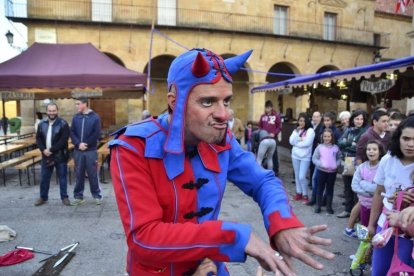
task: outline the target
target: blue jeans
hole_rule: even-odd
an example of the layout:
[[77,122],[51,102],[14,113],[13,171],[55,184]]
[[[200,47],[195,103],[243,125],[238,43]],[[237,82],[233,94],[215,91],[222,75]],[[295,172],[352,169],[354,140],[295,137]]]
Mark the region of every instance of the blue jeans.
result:
[[48,200],[48,195],[50,184],[51,177],[53,172],[53,169],[56,168],[56,172],[58,176],[60,188],[60,196],[62,200],[68,198],[67,191],[67,163],[65,162],[55,163],[51,166],[47,166],[45,158],[43,158],[41,164],[41,174],[40,193],[40,197],[44,200]]
[[305,196],[309,195],[308,194],[307,191],[307,187],[308,183],[307,182],[306,175],[310,165],[310,159],[309,161],[305,161],[293,158],[292,157],[292,162],[294,170],[296,187],[296,192]]
[[86,151],[80,151],[75,149],[73,155],[75,163],[76,184],[74,190],[74,199],[83,199],[84,186],[85,180],[85,173],[87,173],[90,186],[90,191],[94,199],[98,199],[102,198],[99,183],[97,171],[98,170],[97,166],[98,156],[96,150]]

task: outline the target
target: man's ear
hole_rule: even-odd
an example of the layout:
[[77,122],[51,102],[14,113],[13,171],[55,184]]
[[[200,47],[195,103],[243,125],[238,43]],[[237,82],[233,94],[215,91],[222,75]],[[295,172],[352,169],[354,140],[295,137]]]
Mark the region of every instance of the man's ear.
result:
[[176,93],[174,92],[168,92],[167,94],[167,98],[168,106],[171,111],[174,111],[175,107],[176,99]]

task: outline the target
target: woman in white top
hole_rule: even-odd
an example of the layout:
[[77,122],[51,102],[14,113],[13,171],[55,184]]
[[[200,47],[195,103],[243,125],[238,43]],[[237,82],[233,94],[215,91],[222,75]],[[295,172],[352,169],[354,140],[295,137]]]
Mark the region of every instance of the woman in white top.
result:
[[[406,189],[413,186],[412,174],[414,170],[414,115],[402,122],[392,136],[389,147],[389,153],[381,159],[374,181],[377,185],[371,209],[371,213],[369,223],[369,232],[372,235],[381,230],[384,226],[386,219],[386,210],[392,210],[393,206],[393,200],[397,191]],[[372,275],[386,275],[390,267],[394,249],[394,238],[393,236],[384,248],[374,248],[372,267]],[[399,237],[398,253],[400,260],[409,265],[414,263],[411,255],[413,248],[413,241],[404,237]],[[404,199],[404,203],[408,205],[414,203],[414,194],[407,193]]]
[[292,151],[292,162],[294,170],[296,187],[296,194],[294,198],[295,201],[301,200],[306,204],[309,200],[307,190],[308,182],[307,184],[306,174],[309,168],[311,160],[312,150],[313,141],[315,137],[315,133],[313,129],[309,118],[306,113],[300,113],[298,117],[298,122],[297,127],[292,133],[289,139],[290,144],[293,146]]

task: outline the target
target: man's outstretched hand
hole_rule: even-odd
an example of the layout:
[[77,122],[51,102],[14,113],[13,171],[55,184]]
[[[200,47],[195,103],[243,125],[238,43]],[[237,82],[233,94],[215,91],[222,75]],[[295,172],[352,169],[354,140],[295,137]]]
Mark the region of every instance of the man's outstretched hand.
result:
[[334,258],[334,254],[321,248],[320,246],[326,246],[330,245],[332,241],[329,239],[318,237],[314,234],[327,230],[327,225],[318,225],[307,228],[303,227],[283,230],[274,235],[272,239],[278,250],[284,258],[285,262],[291,266],[291,257],[295,258],[312,267],[319,270],[323,269],[323,265],[310,256],[309,254],[318,256],[330,260]]

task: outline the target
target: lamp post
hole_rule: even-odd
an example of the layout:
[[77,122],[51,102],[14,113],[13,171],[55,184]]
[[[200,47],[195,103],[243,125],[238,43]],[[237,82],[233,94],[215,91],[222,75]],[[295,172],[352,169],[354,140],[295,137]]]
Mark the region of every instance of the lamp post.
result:
[[14,35],[9,29],[5,35],[7,40],[7,41],[11,48],[12,47],[14,49],[19,50],[17,51],[22,52],[27,49],[25,48],[19,47],[14,45]]

